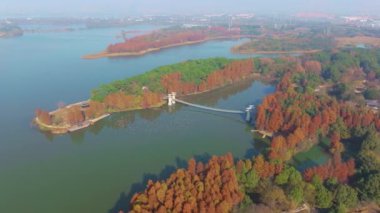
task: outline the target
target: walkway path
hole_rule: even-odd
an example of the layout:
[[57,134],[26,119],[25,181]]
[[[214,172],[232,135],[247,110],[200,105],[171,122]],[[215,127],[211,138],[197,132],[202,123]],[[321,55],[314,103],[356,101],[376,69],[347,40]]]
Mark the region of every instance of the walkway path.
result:
[[267,136],[271,138],[272,136],[273,138],[273,134],[274,133],[263,130],[257,130],[253,129],[255,130],[251,130],[251,132],[257,132],[261,134],[262,136],[262,138],[268,137]]
[[187,102],[182,100],[177,99],[173,99],[177,102],[187,105],[203,109],[208,110],[216,111],[218,112],[222,112],[238,114],[245,114],[245,112],[244,111],[236,110],[232,110],[222,109],[210,107],[200,105]]

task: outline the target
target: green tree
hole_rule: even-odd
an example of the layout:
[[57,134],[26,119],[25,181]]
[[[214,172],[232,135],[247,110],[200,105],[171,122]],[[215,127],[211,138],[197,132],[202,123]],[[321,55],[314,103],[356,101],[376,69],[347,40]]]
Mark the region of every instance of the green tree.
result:
[[359,188],[362,195],[365,200],[374,201],[380,204],[380,174],[378,171],[377,173],[369,175],[368,178],[364,179],[364,182],[363,180],[360,188]]
[[378,156],[377,156],[372,152],[368,151],[366,152],[360,152],[358,158],[359,156],[360,167],[359,169],[362,174],[366,174],[370,173],[374,171],[380,171],[380,162]]
[[365,173],[369,173],[373,171],[379,171],[380,169],[380,161],[378,157],[380,153],[380,139],[379,135],[375,129],[371,128],[370,128],[365,136],[363,141],[361,145],[361,148],[359,154],[360,171],[365,174]]
[[302,180],[302,176],[300,172],[298,171],[293,167],[287,167],[278,175],[276,176],[275,181],[276,184],[281,185],[287,184],[294,185],[299,184]]
[[243,199],[239,205],[239,209],[243,210],[249,208],[252,204],[253,206],[253,201],[251,199],[248,195],[245,195]]
[[315,203],[316,190],[315,186],[309,183],[305,183],[303,186],[303,195],[304,193],[303,197],[304,201],[311,205],[314,205]]
[[368,73],[372,71],[376,71],[379,70],[379,61],[373,53],[367,51],[365,52],[361,52],[360,56],[359,54],[360,60],[360,66],[364,71],[364,72]]
[[315,206],[319,208],[329,208],[332,204],[333,197],[331,192],[323,185],[323,181],[318,176],[314,176],[312,180],[312,183],[315,188]]
[[347,209],[347,207],[343,205],[336,205],[328,211],[330,212],[328,213],[344,213],[348,212]]
[[341,138],[344,139],[350,138],[351,136],[349,129],[348,129],[343,120],[343,118],[339,117],[338,117],[336,121],[331,127],[330,131],[333,132],[339,132]]
[[369,129],[360,126],[356,126],[358,127],[355,127],[351,130],[352,134],[353,137],[360,138],[364,137],[367,134],[368,130]]
[[335,200],[338,206],[342,205],[349,208],[356,206],[356,205],[358,201],[358,195],[357,191],[353,188],[347,185],[339,185],[335,193]]
[[338,185],[338,181],[337,178],[333,177],[334,178],[328,178],[325,183],[326,187],[330,190],[332,191],[335,190]]
[[297,184],[299,185],[296,185],[290,189],[289,195],[292,201],[294,201],[297,205],[301,203],[302,202],[304,197],[304,193],[303,188],[301,184]]
[[244,187],[247,192],[252,192],[257,185],[260,179],[259,175],[258,175],[254,169],[252,169],[246,173],[245,176],[246,177],[245,180]]
[[315,199],[316,203],[315,203],[318,208],[327,208],[331,207],[333,198],[332,193],[326,188],[322,185],[319,185],[316,190],[316,195]]
[[380,98],[380,90],[369,88],[371,89],[367,89],[363,94],[363,96],[367,99],[371,100],[375,100]]
[[371,129],[369,129],[367,134],[365,138],[362,143],[361,148],[362,151],[373,151],[379,153],[380,153],[380,139],[379,135],[376,130],[375,131],[372,127]]

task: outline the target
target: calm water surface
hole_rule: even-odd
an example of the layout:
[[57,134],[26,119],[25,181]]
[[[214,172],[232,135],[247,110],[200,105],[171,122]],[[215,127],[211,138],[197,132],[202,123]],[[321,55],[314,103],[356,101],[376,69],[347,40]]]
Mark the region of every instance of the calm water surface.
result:
[[[140,74],[158,66],[179,62],[184,60],[219,56],[228,57],[242,57],[230,54],[229,49],[240,41],[218,41],[166,50],[141,57],[131,58],[84,60],[79,57],[85,54],[101,51],[109,43],[118,41],[116,36],[122,29],[96,29],[64,33],[44,33],[28,34],[19,38],[0,40],[0,175],[0,212],[112,212],[126,206],[131,194],[143,187],[147,179],[164,177],[176,168],[186,166],[186,160],[192,157],[203,160],[214,154],[220,155],[231,151],[237,157],[251,156],[260,149],[254,142],[247,125],[239,115],[233,115],[205,112],[189,107],[177,105],[173,108],[164,107],[157,109],[115,114],[88,129],[71,134],[56,136],[42,133],[31,125],[35,108],[40,107],[47,110],[55,109],[59,102],[70,103],[87,99],[92,89],[102,84]],[[273,92],[273,87],[259,82],[243,82],[210,93],[187,98],[195,103],[232,109],[242,109],[252,103],[258,104],[266,94]],[[149,26],[131,26],[123,30],[134,30],[149,31],[157,27]]]

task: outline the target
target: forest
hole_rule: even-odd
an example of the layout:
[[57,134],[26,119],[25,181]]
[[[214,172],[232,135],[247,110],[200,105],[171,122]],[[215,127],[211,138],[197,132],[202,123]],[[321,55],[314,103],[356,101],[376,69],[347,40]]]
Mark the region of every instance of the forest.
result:
[[234,52],[242,53],[259,52],[282,52],[303,51],[326,50],[330,49],[335,46],[335,42],[332,37],[322,36],[315,36],[305,35],[295,36],[284,36],[276,37],[278,36],[269,37],[255,38],[247,42],[237,46],[233,48]]
[[[211,58],[209,59],[192,60],[180,63],[157,68],[138,76],[104,85],[93,91],[91,99],[94,101],[103,102],[108,109],[112,109],[121,110],[132,107],[138,107],[147,108],[152,105],[162,102],[162,97],[171,92],[176,92],[178,96],[183,96],[191,94],[199,93],[214,89],[250,77],[253,72],[253,63],[251,59],[237,60],[233,60],[222,58]],[[119,103],[120,107],[116,104]],[[126,106],[120,106],[124,104]]]
[[[274,133],[273,137],[262,142],[268,147],[262,154],[246,159],[234,159],[231,153],[220,157],[214,156],[207,162],[197,162],[193,159],[189,160],[187,169],[180,168],[164,181],[149,181],[145,190],[135,194],[130,202],[132,212],[229,212],[236,211],[279,212],[299,208],[307,208],[330,212],[346,212],[361,208],[377,208],[380,203],[380,117],[376,109],[359,100],[365,99],[365,94],[352,92],[348,87],[355,87],[352,81],[365,81],[365,88],[378,89],[376,85],[379,79],[380,51],[369,49],[345,49],[337,52],[326,51],[299,57],[285,57],[273,59],[263,58],[253,58],[253,70],[270,78],[275,77],[276,91],[264,98],[263,102],[257,107],[256,117],[254,128]],[[290,160],[296,153],[305,151],[327,140],[326,152],[330,153],[331,158],[326,163],[299,170],[290,164]],[[347,87],[343,94],[336,91],[342,84]]]
[[[145,191],[136,193],[131,200],[131,212],[229,212],[233,211],[280,212],[295,208],[303,204],[307,203],[308,208],[329,209],[338,212],[345,212],[349,209],[354,207],[362,200],[379,202],[379,196],[380,190],[378,186],[380,179],[379,173],[369,175],[365,180],[351,181],[338,179],[332,176],[324,180],[319,172],[310,176],[308,170],[303,174],[291,165],[285,163],[265,160],[263,154],[249,159],[235,161],[230,153],[222,157],[213,156],[207,163],[197,162],[193,159],[189,159],[187,169],[179,169],[164,181],[148,181]],[[334,164],[348,165],[339,170],[354,178],[355,170],[355,165],[350,161],[346,163],[336,162]],[[356,187],[363,187],[371,190],[359,192]]]

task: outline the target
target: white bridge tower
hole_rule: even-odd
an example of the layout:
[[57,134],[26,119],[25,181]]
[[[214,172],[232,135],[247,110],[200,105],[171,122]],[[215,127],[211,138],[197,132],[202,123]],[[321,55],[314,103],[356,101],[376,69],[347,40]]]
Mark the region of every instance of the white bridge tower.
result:
[[168,106],[171,106],[175,104],[176,94],[176,92],[172,92],[168,94]]
[[245,112],[246,110],[246,122],[250,122],[251,118],[251,114],[253,109],[254,109],[254,105],[250,105],[246,108]]

